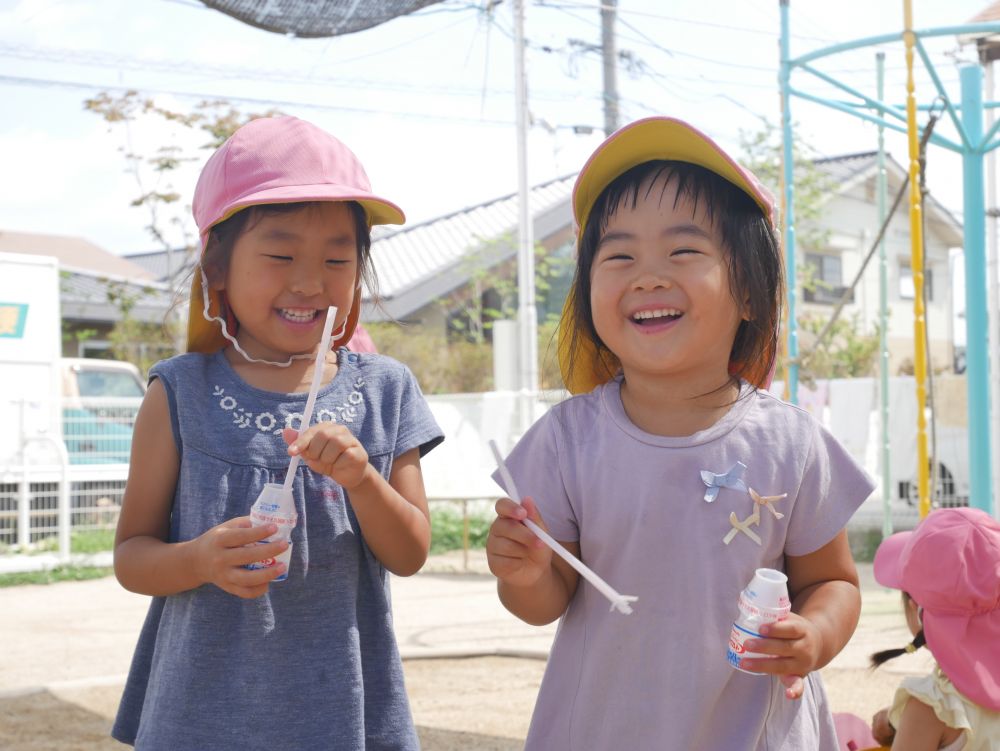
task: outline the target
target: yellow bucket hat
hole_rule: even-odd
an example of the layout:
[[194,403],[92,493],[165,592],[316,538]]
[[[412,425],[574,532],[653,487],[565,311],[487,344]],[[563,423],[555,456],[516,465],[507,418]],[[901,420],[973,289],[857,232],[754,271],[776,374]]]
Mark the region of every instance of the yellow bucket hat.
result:
[[[595,202],[607,186],[629,169],[649,161],[660,160],[681,161],[704,167],[730,182],[750,196],[761,209],[771,225],[776,224],[774,199],[755,176],[732,159],[710,138],[681,120],[665,117],[649,117],[626,125],[608,137],[595,151],[582,168],[573,190],[574,223],[578,244]],[[621,367],[614,354],[599,351],[587,337],[577,337],[573,352],[573,324],[575,317],[575,292],[572,287],[563,308],[558,337],[558,356],[563,382],[571,394],[586,393],[611,379]]]
[[[323,201],[356,201],[365,209],[369,224],[404,224],[404,214],[396,204],[372,194],[369,179],[356,155],[339,140],[311,123],[286,116],[253,120],[240,128],[209,158],[198,180],[193,199],[193,214],[199,230],[203,255],[211,228],[242,210],[255,205]],[[236,323],[224,320],[223,301],[219,291],[204,287],[200,264],[192,279],[187,344],[188,352],[212,353],[228,345],[222,329]],[[349,341],[360,317],[361,297],[359,288],[345,324],[333,341],[334,348]]]

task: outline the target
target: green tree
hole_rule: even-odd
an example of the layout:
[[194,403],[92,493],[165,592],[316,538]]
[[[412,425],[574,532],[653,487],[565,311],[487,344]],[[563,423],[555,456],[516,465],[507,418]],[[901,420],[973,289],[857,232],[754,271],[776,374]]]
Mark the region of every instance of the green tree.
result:
[[[824,316],[806,315],[799,317],[799,332],[801,346],[799,376],[802,383],[811,384],[817,379],[863,377],[874,375],[880,339],[877,327],[871,332],[864,332],[859,317],[856,313],[849,319],[839,318],[824,339],[814,347],[815,339],[825,327],[828,319]],[[778,374],[783,372],[786,360],[782,354],[778,363]]]
[[[836,186],[833,180],[816,165],[817,152],[811,146],[795,136],[793,128],[793,173],[795,184],[794,199],[797,251],[807,248],[821,248],[826,244],[829,233],[820,227],[819,222],[825,200]],[[782,196],[781,187],[783,180],[783,150],[780,130],[772,123],[764,119],[761,129],[756,131],[740,130],[741,161],[772,193],[780,206]],[[778,216],[779,221],[783,221],[784,217]],[[805,264],[796,264],[801,269]]]
[[153,290],[148,287],[138,287],[117,281],[105,280],[106,284],[106,292],[108,301],[119,309],[120,315],[108,336],[111,346],[110,348],[114,358],[131,362],[143,373],[148,373],[150,367],[158,361],[175,353],[174,344],[179,334],[176,318],[170,316],[161,324],[138,321],[134,315],[134,309],[142,294],[152,294]]
[[[496,238],[480,240],[479,246],[465,255],[460,265],[470,282],[436,301],[449,321],[449,333],[454,332],[475,343],[487,343],[493,321],[514,318],[518,309],[517,257],[496,262],[503,250],[517,245],[513,232],[508,232]],[[536,306],[542,323],[559,316],[554,310],[561,310],[573,269],[573,259],[569,247],[561,247],[550,251],[536,243],[534,251]]]

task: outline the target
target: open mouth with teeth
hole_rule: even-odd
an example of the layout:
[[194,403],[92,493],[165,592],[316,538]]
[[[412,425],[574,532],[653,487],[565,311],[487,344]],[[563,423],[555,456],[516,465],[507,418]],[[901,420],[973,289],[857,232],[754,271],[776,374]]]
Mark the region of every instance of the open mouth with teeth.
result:
[[289,322],[302,324],[311,322],[317,318],[319,311],[315,309],[277,309],[278,315]]
[[656,324],[668,323],[680,319],[683,315],[682,311],[671,308],[663,308],[659,309],[638,311],[630,316],[631,321],[641,326],[646,326]]

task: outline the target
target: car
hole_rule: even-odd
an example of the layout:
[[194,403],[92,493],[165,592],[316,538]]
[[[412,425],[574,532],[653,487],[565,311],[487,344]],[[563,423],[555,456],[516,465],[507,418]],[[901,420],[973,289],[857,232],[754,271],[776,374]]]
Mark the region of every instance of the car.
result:
[[71,464],[123,464],[129,461],[134,420],[145,391],[145,385],[137,368],[130,363],[92,358],[63,358],[62,363],[63,389],[64,403],[62,413],[63,436]]

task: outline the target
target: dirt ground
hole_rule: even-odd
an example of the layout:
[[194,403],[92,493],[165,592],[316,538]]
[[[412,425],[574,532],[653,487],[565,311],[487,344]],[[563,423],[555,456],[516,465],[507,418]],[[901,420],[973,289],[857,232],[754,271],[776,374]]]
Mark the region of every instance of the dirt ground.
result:
[[[506,657],[480,657],[476,658],[406,660],[404,664],[413,713],[424,751],[515,751],[521,748],[544,667],[542,660]],[[124,747],[107,736],[121,691],[121,684],[77,689],[69,688],[0,700],[0,748],[9,751],[113,751]],[[863,674],[856,670],[827,668],[822,674],[836,711],[851,711],[866,718],[891,696],[900,676],[889,673]]]
[[[0,590],[0,641],[9,652],[0,652],[0,750],[5,751],[107,751],[124,748],[108,736],[122,688],[123,675],[146,604],[136,607],[135,596],[121,591],[114,580]],[[456,658],[452,655],[403,660],[413,715],[425,751],[513,751],[522,747],[543,671],[544,660],[530,657],[482,656]],[[452,645],[455,633],[473,640],[491,622],[491,641],[512,646],[535,643],[492,614],[497,607],[493,579],[483,576],[485,561],[481,554],[467,560],[453,553],[430,561],[419,591],[407,601],[404,588],[394,589],[396,607],[408,606],[405,618],[411,630],[400,639],[409,649]],[[889,702],[903,673],[925,672],[929,665],[925,652],[903,657],[873,674],[866,667],[868,653],[904,642],[906,635],[897,593],[876,588],[868,565],[860,568],[864,598],[861,623],[849,646],[821,673],[834,711],[855,713],[866,720]],[[455,583],[461,583],[460,597],[473,613],[464,621],[434,598],[455,597]],[[443,628],[439,617],[424,623],[420,614],[449,612]],[[32,617],[4,619],[3,613],[18,615],[19,611]],[[461,643],[467,651],[476,651],[476,641]],[[545,654],[543,649],[521,650],[520,654]],[[29,692],[18,687],[46,685]],[[39,680],[38,675],[55,677]]]

